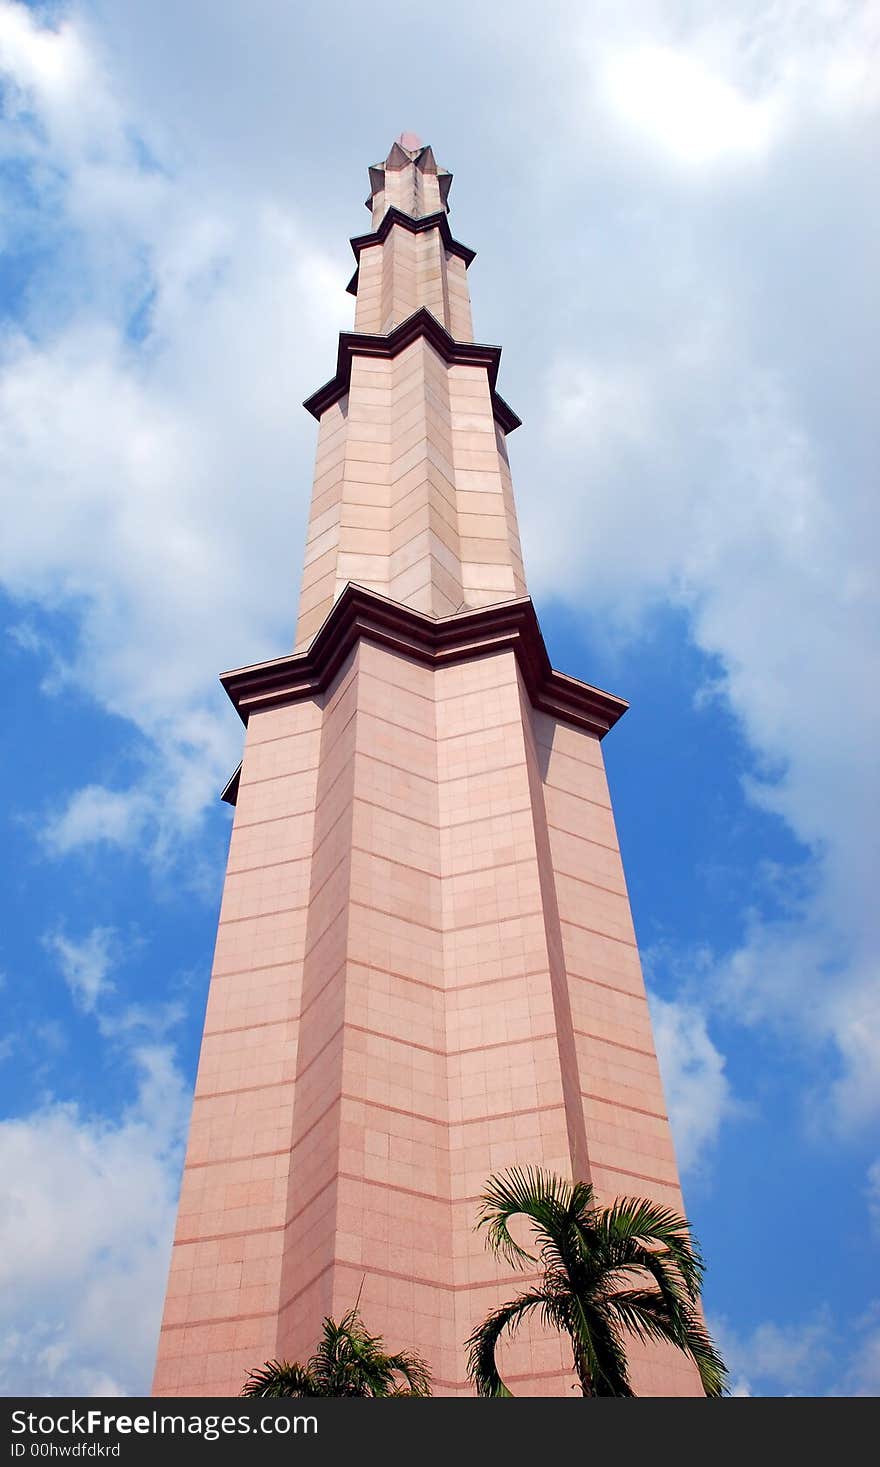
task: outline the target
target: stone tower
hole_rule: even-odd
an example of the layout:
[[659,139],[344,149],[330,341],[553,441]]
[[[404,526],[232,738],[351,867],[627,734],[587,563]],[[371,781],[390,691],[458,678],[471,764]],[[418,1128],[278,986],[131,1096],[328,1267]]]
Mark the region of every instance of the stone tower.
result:
[[[354,239],[355,330],[341,334],[334,377],[305,403],[320,425],[295,651],[221,679],[247,729],[242,766],[224,793],[235,812],[155,1381],[156,1395],[237,1395],[248,1369],[271,1357],[305,1359],[316,1344],[324,1314],[343,1315],[359,1296],[366,1323],[395,1349],[416,1348],[429,1360],[439,1395],[469,1394],[463,1341],[489,1308],[515,1293],[522,1279],[491,1259],[474,1227],[477,1199],[491,1171],[519,1162],[592,1179],[602,1199],[635,1192],[682,1208],[679,1186],[600,744],[626,703],[552,668],[526,588],[506,445],[519,420],[495,389],[501,349],[474,342],[466,272],[475,254],[449,231],[449,174],[414,136],[405,133],[370,175],[371,231]],[[517,1395],[571,1395],[573,1378],[567,1343],[538,1329],[520,1334],[503,1359],[504,1375]],[[636,1353],[632,1377],[638,1394],[700,1394],[690,1361],[669,1349]]]

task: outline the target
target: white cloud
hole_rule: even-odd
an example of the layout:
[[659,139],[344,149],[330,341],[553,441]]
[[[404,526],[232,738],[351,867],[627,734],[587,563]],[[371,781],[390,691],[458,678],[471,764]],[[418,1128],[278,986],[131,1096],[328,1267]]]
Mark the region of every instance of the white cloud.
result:
[[872,1228],[876,1235],[880,1238],[880,1158],[868,1167],[867,1180],[867,1195],[869,1215]]
[[[880,861],[876,823],[866,813],[880,804],[876,743],[880,696],[876,666],[880,605],[873,565],[876,413],[866,385],[876,374],[877,313],[872,252],[880,223],[867,138],[876,137],[880,118],[877,14],[860,5],[823,4],[814,11],[780,2],[684,19],[662,3],[591,31],[591,51],[577,54],[581,126],[597,144],[568,157],[567,199],[608,198],[608,211],[571,241],[578,267],[562,273],[567,302],[550,310],[556,352],[545,368],[542,423],[515,443],[514,463],[527,568],[533,593],[564,597],[591,615],[596,634],[619,642],[660,604],[679,607],[712,667],[712,693],[732,711],[749,752],[742,785],[748,798],[784,821],[804,848],[800,899],[782,902],[773,887],[743,920],[743,937],[705,973],[700,1002],[822,1052],[824,1100],[807,1105],[811,1123],[850,1133],[880,1109],[880,928],[871,882]],[[700,168],[658,169],[653,148],[685,154],[692,143]],[[615,65],[630,89],[611,98],[600,79]],[[546,513],[547,495],[529,490],[553,484],[553,513]],[[749,158],[761,168],[725,166]],[[632,147],[637,122],[645,147]]]
[[[864,1333],[858,1341],[858,1348],[854,1353],[848,1373],[834,1394],[875,1398],[880,1395],[880,1329],[875,1326]],[[875,1304],[873,1315],[876,1320],[877,1309]]]
[[665,1000],[652,992],[650,999],[653,1030],[679,1166],[683,1174],[697,1169],[717,1139],[722,1123],[739,1112],[741,1108],[734,1098],[725,1071],[725,1060],[709,1035],[706,1016],[695,1005]]
[[583,62],[594,69],[601,103],[646,152],[659,154],[685,169],[709,171],[737,163],[753,167],[786,142],[811,114],[827,125],[869,114],[880,100],[880,27],[875,6],[843,0],[820,0],[806,9],[794,0],[743,0],[735,8],[705,7],[683,21],[675,6],[647,1],[633,12],[611,16],[597,34],[593,22],[584,27]]
[[0,1212],[0,1273],[4,1343],[0,1353],[0,1391],[15,1395],[148,1394],[164,1291],[188,1099],[170,1051],[160,1045],[136,1049],[132,1056],[138,1076],[137,1098],[117,1120],[84,1114],[76,1105],[54,1102],[26,1116],[0,1122],[0,1165],[4,1178],[4,1199]]
[[727,155],[760,155],[770,147],[776,124],[776,110],[772,101],[750,99],[720,76],[714,74],[695,57],[666,46],[646,46],[625,52],[609,59],[603,80],[609,102],[622,119],[650,142],[685,164],[702,165]]
[[772,1321],[764,1321],[746,1334],[737,1334],[725,1320],[711,1322],[712,1331],[730,1371],[734,1387],[731,1393],[739,1396],[762,1395],[788,1395],[809,1396],[830,1394],[832,1387],[831,1363],[836,1359],[836,1328],[827,1310],[819,1310],[813,1318],[799,1324],[781,1326]]
[[748,1352],[756,1372],[794,1391],[816,1377],[830,1360],[829,1320],[825,1315],[803,1326],[785,1329],[773,1323],[764,1323],[758,1326],[749,1339]]
[[[875,961],[867,953],[863,959],[838,933],[834,914],[827,911],[829,875],[826,865],[819,873],[819,889],[788,918],[769,922],[755,917],[747,925],[743,942],[703,976],[716,1006],[739,1021],[790,1037],[794,1035],[813,1054],[816,1081],[805,1097],[806,1117],[814,1131],[845,1133],[863,1128],[880,1111],[880,994]],[[824,1066],[817,1063],[824,1048],[833,1056]]]
[[85,1013],[93,1012],[100,1001],[113,991],[114,985],[108,978],[118,954],[118,944],[115,933],[111,928],[94,927],[84,939],[77,941],[59,932],[47,935],[44,939],[44,945],[57,958],[63,977],[77,1004]]
[[560,568],[567,595],[582,599],[620,633],[661,600],[687,610],[694,639],[722,670],[711,692],[731,706],[754,753],[756,771],[744,779],[744,791],[755,803],[782,817],[802,843],[807,859],[806,892],[770,916],[779,894],[768,885],[768,910],[744,914],[743,939],[706,974],[702,1001],[719,1003],[740,1021],[797,1033],[811,1046],[831,1045],[838,1058],[828,1094],[812,1108],[814,1122],[847,1130],[862,1124],[880,1108],[880,935],[870,882],[880,860],[875,825],[865,813],[880,804],[874,732],[880,719],[879,679],[869,676],[880,626],[878,601],[870,569],[871,521],[862,482],[842,482],[825,468],[839,426],[831,409],[807,428],[795,410],[784,362],[769,370],[737,347],[738,332],[695,331],[702,355],[696,380],[686,318],[676,326],[677,346],[654,357],[652,342],[626,373],[589,359],[568,373],[568,397],[555,393],[556,375],[549,378],[551,409],[546,444],[563,485],[554,519],[539,530],[531,507],[526,507],[526,551],[537,591],[557,585]]
[[94,62],[76,25],[63,17],[56,27],[43,26],[24,4],[4,4],[0,10],[0,43],[3,71],[13,84],[7,104],[8,109],[17,112],[28,112],[31,97],[38,99],[41,114],[57,144],[75,148],[82,145],[84,130],[87,138],[108,125],[107,96]]
[[[187,1014],[186,1005],[178,998],[157,1002],[127,1001],[110,975],[139,943],[130,937],[125,944],[115,929],[96,926],[79,942],[60,932],[53,932],[43,937],[43,945],[57,960],[62,975],[80,1011],[93,1015],[101,1037],[119,1042],[127,1054],[138,1045],[161,1040],[184,1020]],[[44,1044],[53,1049],[58,1049],[58,1035],[53,1036],[50,1026],[42,1026],[38,1034]],[[4,1044],[0,1041],[0,1059]]]
[[172,1000],[162,1004],[129,1003],[116,1013],[104,1011],[98,1015],[98,1026],[101,1036],[133,1043],[133,1036],[138,1036],[141,1043],[147,1038],[154,1040],[162,1039],[188,1016],[186,1006],[178,1000]]
[[214,184],[150,160],[95,38],[76,13],[53,30],[21,5],[1,4],[4,70],[14,99],[2,126],[2,146],[28,168],[32,201],[16,205],[19,228],[63,244],[67,269],[48,272],[31,295],[24,326],[0,337],[0,475],[15,506],[0,547],[0,580],[13,597],[70,613],[78,633],[71,655],[54,665],[52,686],[76,685],[145,735],[144,774],[128,788],[109,788],[99,781],[73,793],[68,807],[48,820],[47,840],[59,854],[95,840],[141,847],[166,858],[177,833],[191,831],[237,760],[241,733],[216,684],[219,671],[281,651],[292,642],[300,541],[315,433],[297,402],[320,382],[322,353],[330,369],[334,325],[350,324],[343,268],[332,267],[282,195]]
[[810,1318],[796,1324],[781,1324],[767,1319],[751,1330],[737,1331],[724,1319],[710,1321],[710,1328],[731,1373],[733,1395],[824,1397],[875,1396],[880,1390],[880,1330],[877,1326],[878,1302],[870,1302],[862,1315],[845,1321],[835,1317],[827,1306],[817,1309]]
[[45,828],[44,837],[48,846],[61,855],[77,848],[100,842],[129,847],[137,841],[151,812],[148,797],[141,790],[112,791],[100,786],[89,785],[75,792],[59,815],[50,818]]

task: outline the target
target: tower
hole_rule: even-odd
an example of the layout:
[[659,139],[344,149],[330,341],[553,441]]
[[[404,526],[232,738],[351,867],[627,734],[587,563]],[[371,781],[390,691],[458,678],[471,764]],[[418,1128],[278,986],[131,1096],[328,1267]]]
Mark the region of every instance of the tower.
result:
[[[242,765],[223,794],[235,812],[154,1389],[158,1395],[237,1395],[248,1369],[272,1357],[303,1359],[314,1349],[324,1314],[343,1315],[359,1296],[365,1321],[394,1348],[417,1348],[430,1362],[438,1395],[468,1394],[463,1341],[491,1306],[512,1295],[522,1279],[491,1259],[474,1227],[477,1199],[489,1174],[509,1164],[536,1164],[593,1181],[602,1200],[633,1192],[682,1208],[678,1180],[602,759],[601,740],[627,707],[621,700],[551,668],[525,584],[506,443],[519,421],[495,389],[501,349],[473,342],[466,272],[474,253],[452,236],[447,215],[451,175],[408,133],[370,173],[371,231],[354,239],[355,330],[341,333],[335,375],[304,404],[319,422],[318,448],[294,653],[222,676],[247,730]],[[503,1370],[516,1394],[570,1395],[573,1378],[567,1343],[537,1328],[512,1343]],[[696,1373],[687,1358],[670,1349],[633,1352],[638,1394],[699,1395]]]

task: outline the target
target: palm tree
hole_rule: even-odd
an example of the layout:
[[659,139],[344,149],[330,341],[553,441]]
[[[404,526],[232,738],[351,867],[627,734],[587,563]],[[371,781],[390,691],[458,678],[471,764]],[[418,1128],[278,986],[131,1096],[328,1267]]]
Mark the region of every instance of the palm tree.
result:
[[431,1395],[431,1376],[425,1361],[415,1353],[386,1354],[382,1337],[369,1335],[356,1306],[337,1323],[330,1317],[324,1318],[322,1336],[315,1352],[306,1365],[274,1360],[250,1372],[241,1393],[243,1397],[378,1397]]
[[[470,1336],[468,1369],[479,1396],[510,1396],[494,1361],[497,1342],[504,1331],[514,1332],[523,1319],[534,1313],[546,1324],[570,1335],[575,1367],[584,1396],[632,1396],[624,1340],[627,1331],[643,1341],[669,1341],[693,1359],[707,1397],[724,1393],[727,1371],[703,1323],[699,1303],[704,1264],[684,1216],[646,1199],[620,1198],[608,1209],[596,1206],[592,1185],[572,1182],[537,1168],[513,1168],[490,1178],[482,1196],[478,1227],[485,1227],[487,1247],[517,1268],[539,1261],[544,1274],[537,1286],[491,1312]],[[508,1225],[518,1215],[531,1222],[538,1257],[515,1242]]]

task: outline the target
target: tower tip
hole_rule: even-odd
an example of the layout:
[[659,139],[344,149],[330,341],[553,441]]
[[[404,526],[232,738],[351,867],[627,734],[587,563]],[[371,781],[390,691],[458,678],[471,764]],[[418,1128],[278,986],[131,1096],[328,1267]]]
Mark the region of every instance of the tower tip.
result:
[[422,141],[417,134],[411,131],[404,131],[399,136],[397,141],[402,148],[408,152],[418,152],[423,146]]

